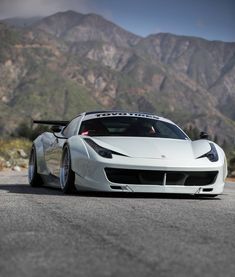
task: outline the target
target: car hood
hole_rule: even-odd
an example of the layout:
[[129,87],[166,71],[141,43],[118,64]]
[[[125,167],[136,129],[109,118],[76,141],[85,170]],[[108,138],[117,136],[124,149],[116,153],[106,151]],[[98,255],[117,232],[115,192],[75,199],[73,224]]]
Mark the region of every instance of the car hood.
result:
[[204,154],[210,151],[210,146],[208,140],[200,140],[196,141],[175,139],[160,138],[140,137],[92,137],[91,139],[95,141],[99,145],[103,147],[127,156],[135,158],[162,159],[160,158],[175,160],[179,159],[184,160],[194,159],[199,157]]

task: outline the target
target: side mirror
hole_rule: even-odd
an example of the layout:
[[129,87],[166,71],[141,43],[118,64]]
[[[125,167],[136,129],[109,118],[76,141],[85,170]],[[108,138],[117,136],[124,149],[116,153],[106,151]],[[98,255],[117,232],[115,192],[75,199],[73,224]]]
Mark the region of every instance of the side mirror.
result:
[[54,125],[50,128],[53,133],[56,133],[61,132],[62,128],[62,126]]
[[208,139],[209,137],[207,133],[205,132],[200,132],[200,139]]

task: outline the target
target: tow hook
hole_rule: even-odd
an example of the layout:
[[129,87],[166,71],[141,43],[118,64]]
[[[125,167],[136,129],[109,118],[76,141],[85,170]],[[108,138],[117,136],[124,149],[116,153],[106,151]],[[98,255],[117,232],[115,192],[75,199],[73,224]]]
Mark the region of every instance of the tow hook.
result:
[[201,187],[194,193],[196,194],[200,194],[200,193],[202,189]]

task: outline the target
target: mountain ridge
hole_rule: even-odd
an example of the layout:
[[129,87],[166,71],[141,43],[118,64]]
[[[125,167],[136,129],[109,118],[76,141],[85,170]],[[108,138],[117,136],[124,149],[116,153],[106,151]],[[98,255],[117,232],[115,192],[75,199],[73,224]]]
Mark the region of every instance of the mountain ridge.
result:
[[[100,17],[124,30],[125,30],[123,27],[121,27],[117,24],[107,19],[101,15],[94,13],[83,13],[76,11],[72,10],[68,10],[66,11],[60,11],[50,15],[46,16],[42,16],[24,17],[9,17],[2,19],[0,19],[0,22],[2,22],[11,26],[12,27],[19,27],[23,28],[32,25],[36,22],[43,19],[50,17],[54,15],[67,14],[71,13],[74,14],[80,14],[84,16],[89,15],[94,15]],[[137,35],[130,31],[126,30],[128,32],[142,38],[147,38],[153,36],[165,34],[177,37],[187,38],[198,39],[205,41],[214,43],[215,42],[220,42],[228,44],[234,44],[235,42],[231,41],[225,41],[218,39],[209,39],[202,37],[191,35],[176,34],[169,32],[162,32],[152,33],[146,36],[143,36]],[[25,26],[24,23],[25,21],[29,21],[28,22]]]

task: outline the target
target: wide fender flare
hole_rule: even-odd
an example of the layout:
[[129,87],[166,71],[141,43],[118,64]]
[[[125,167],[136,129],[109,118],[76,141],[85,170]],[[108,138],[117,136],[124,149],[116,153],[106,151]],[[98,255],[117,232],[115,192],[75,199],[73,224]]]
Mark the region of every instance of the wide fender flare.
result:
[[43,142],[43,138],[44,134],[42,134],[33,141],[33,146],[35,147],[36,153],[37,168],[37,172],[40,174],[47,175],[50,173],[46,165],[45,156],[45,151]]
[[86,147],[86,145],[84,141],[81,137],[76,135],[68,139],[66,143],[69,146],[71,158],[71,167],[74,172],[82,177],[84,177],[86,174],[88,168],[89,162],[90,156],[89,158],[89,153]]

